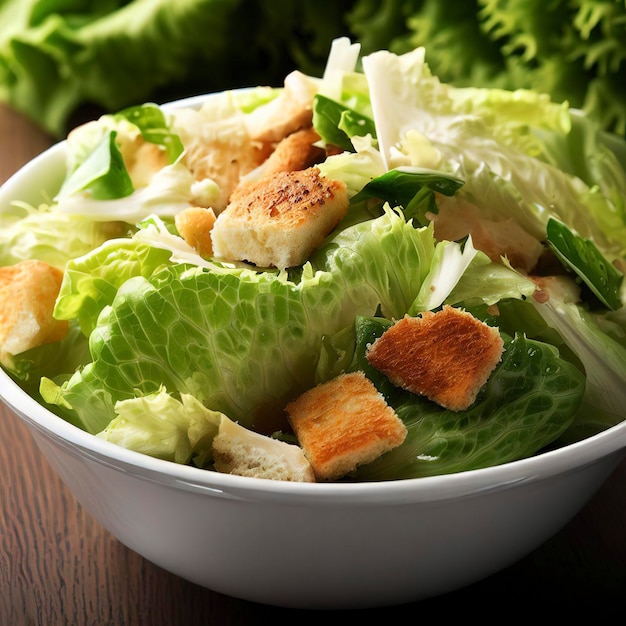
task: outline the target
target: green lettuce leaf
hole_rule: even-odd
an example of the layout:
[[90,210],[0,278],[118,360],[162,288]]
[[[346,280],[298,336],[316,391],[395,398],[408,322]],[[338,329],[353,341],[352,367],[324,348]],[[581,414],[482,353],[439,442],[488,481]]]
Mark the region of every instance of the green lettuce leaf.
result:
[[104,307],[111,304],[119,288],[125,281],[134,276],[150,276],[156,268],[167,262],[170,257],[169,251],[144,244],[134,239],[112,239],[85,255],[68,261],[59,294],[56,301],[54,312],[56,318],[65,320],[76,319],[85,335],[89,335],[96,325],[98,316]]
[[82,191],[88,192],[93,199],[100,200],[118,198],[130,195],[134,190],[132,182],[124,164],[122,155],[116,143],[117,131],[108,131],[102,138],[100,142],[88,155],[85,161],[80,164],[66,179],[60,192],[62,196],[75,194]]
[[[553,215],[584,236],[593,239],[610,261],[625,254],[626,223],[622,191],[626,182],[626,176],[620,167],[597,169],[603,184],[588,185],[581,179],[556,166],[552,147],[555,136],[567,137],[572,125],[568,104],[555,104],[544,94],[524,90],[512,91],[472,88],[456,88],[432,75],[425,59],[426,50],[419,48],[400,56],[384,51],[375,52],[363,58],[364,71],[370,85],[370,93],[379,147],[387,168],[405,164],[414,165],[416,155],[398,150],[407,134],[418,132],[430,142],[429,151],[437,150],[441,160],[438,168],[463,180],[465,185],[456,195],[479,207],[485,219],[514,220],[539,241],[544,241],[547,221]],[[572,152],[569,161],[578,162],[577,152],[589,150],[584,144],[562,141]]]
[[569,440],[575,440],[587,435],[594,434],[623,420],[626,403],[626,327],[623,317],[624,308],[619,311],[621,317],[612,318],[606,311],[592,312],[585,308],[563,298],[556,289],[548,289],[550,297],[545,303],[532,302],[548,327],[556,331],[578,359],[586,376],[586,386],[583,406],[567,434]]
[[59,195],[55,210],[61,213],[83,219],[97,221],[123,221],[134,225],[153,214],[165,218],[172,218],[180,211],[190,206],[190,200],[193,196],[191,189],[194,182],[193,175],[182,162],[178,161],[157,171],[146,186],[136,189],[128,195],[121,197],[103,198],[87,197],[81,194]]
[[169,390],[194,395],[206,406],[263,432],[273,431],[283,421],[282,408],[291,395],[310,387],[320,334],[327,329],[334,331],[338,314],[336,300],[337,283],[320,284],[321,294],[314,298],[318,306],[317,314],[305,306],[300,289],[273,275],[214,273],[181,264],[162,268],[148,278],[138,276],[126,281],[119,290],[111,306],[104,310],[90,338],[93,362],[74,375],[62,389],[62,396],[76,411],[88,431],[99,432],[113,419],[115,402],[136,396],[154,393],[163,385]]
[[174,163],[180,156],[184,149],[181,141],[177,134],[171,130],[163,110],[155,104],[151,103],[146,103],[124,109],[112,116],[116,119],[126,120],[135,126],[140,130],[141,135],[146,141],[163,147],[167,153],[169,163]]
[[[85,274],[93,271],[94,279],[83,276],[85,295],[80,294],[80,281],[67,281],[79,290],[64,292],[58,304],[78,316],[88,326],[98,319],[90,338],[92,361],[55,390],[47,388],[48,397],[69,404],[89,432],[100,432],[113,419],[115,402],[155,392],[163,385],[171,392],[194,394],[203,404],[261,432],[272,432],[284,425],[283,407],[288,401],[314,384],[323,339],[353,325],[356,314],[374,315],[378,309],[391,318],[404,315],[420,293],[423,284],[441,258],[435,251],[440,246],[459,246],[452,242],[436,244],[430,228],[414,228],[399,212],[387,209],[382,216],[350,227],[331,237],[299,275],[290,280],[284,272],[270,273],[241,268],[192,265],[188,259],[174,265],[153,263],[139,256],[129,261],[142,248],[127,246],[116,253],[114,243],[107,245],[100,256],[96,253],[80,261]],[[119,286],[109,274],[115,273],[116,260],[130,263],[124,274],[121,267],[116,271],[125,278]],[[104,263],[100,277],[99,260]]]
[[[18,2],[23,5],[18,15],[14,9],[10,19],[2,20],[9,28],[0,41],[0,73],[3,99],[36,120],[53,134],[59,136],[64,133],[68,120],[79,106],[88,103],[110,112],[151,99],[158,89],[170,84],[180,84],[181,71],[189,78],[193,78],[192,69],[205,62],[224,78],[220,65],[225,63],[230,45],[228,24],[237,3],[219,0],[182,0],[174,5],[170,2],[161,0],[107,1],[96,5],[85,2],[72,5],[56,0],[44,7],[38,2]],[[4,11],[13,10],[8,4]]]
[[367,53],[386,48],[401,53],[426,45],[431,69],[445,81],[459,87],[474,86],[515,90],[532,89],[548,94],[556,101],[567,101],[574,107],[582,109],[603,128],[623,136],[626,130],[625,61],[622,44],[625,32],[624,18],[626,10],[622,2],[583,0],[577,2],[529,3],[525,0],[449,0],[443,3],[438,0],[421,0],[417,2],[374,2],[359,0],[346,17],[348,27]]
[[588,239],[583,239],[558,220],[551,218],[547,225],[547,241],[551,248],[567,267],[574,271],[585,283],[606,307],[615,310],[622,306],[621,289],[625,276],[614,266],[607,261],[592,241]]
[[128,227],[120,223],[86,220],[56,212],[46,204],[38,208],[23,207],[18,215],[10,216],[4,213],[0,214],[0,266],[11,265],[27,259],[39,259],[62,270],[69,259],[89,252],[111,237],[121,236]]
[[162,388],[154,393],[117,402],[115,406],[116,417],[97,436],[102,439],[133,450],[158,458],[184,464],[192,462],[199,467],[208,467],[212,460],[211,446],[214,437],[218,432],[222,414],[208,409],[192,396],[182,393],[179,400]]
[[327,144],[334,145],[346,151],[355,151],[350,138],[356,136],[364,137],[368,134],[375,140],[376,132],[373,120],[319,93],[313,100],[313,125],[320,136]]
[[408,434],[403,444],[371,463],[360,467],[348,478],[358,480],[382,480],[424,477],[482,468],[532,456],[557,440],[571,423],[582,399],[585,387],[585,376],[573,365],[559,358],[558,352],[553,346],[530,340],[519,334],[513,338],[504,336],[505,347],[502,359],[479,394],[474,404],[465,410],[456,412],[445,409],[425,398],[394,387],[389,380],[369,365],[364,356],[367,345],[389,327],[389,320],[365,319],[357,320],[355,361],[352,367],[364,370],[407,426]]

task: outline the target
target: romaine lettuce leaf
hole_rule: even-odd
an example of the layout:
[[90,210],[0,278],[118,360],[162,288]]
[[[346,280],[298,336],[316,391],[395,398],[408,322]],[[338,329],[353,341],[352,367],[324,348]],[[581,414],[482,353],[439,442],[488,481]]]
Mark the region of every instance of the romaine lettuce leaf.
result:
[[325,143],[336,146],[345,151],[355,151],[351,140],[353,136],[363,137],[369,134],[374,141],[376,137],[376,131],[373,120],[321,94],[317,94],[313,101],[313,126]]
[[558,257],[567,267],[575,272],[601,301],[604,306],[614,310],[618,309],[622,306],[621,293],[624,276],[618,269],[607,261],[592,241],[588,239],[583,239],[558,220],[551,218],[547,225],[547,242]]
[[74,375],[62,389],[62,396],[76,411],[88,431],[99,432],[113,419],[115,402],[136,396],[154,393],[162,386],[173,392],[193,394],[206,406],[224,413],[246,425],[268,433],[283,421],[282,408],[290,396],[310,386],[320,336],[326,329],[333,331],[339,315],[338,282],[320,282],[318,297],[312,297],[318,308],[304,306],[301,289],[273,275],[216,273],[182,265],[164,266],[149,278],[137,276],[126,281],[119,290],[111,306],[104,310],[90,338],[93,362]]
[[[114,417],[115,402],[155,392],[163,385],[172,393],[191,393],[206,406],[261,432],[271,432],[282,426],[285,403],[314,384],[323,339],[353,325],[356,314],[374,315],[380,309],[388,318],[404,316],[418,296],[427,277],[433,275],[433,263],[445,262],[446,255],[435,254],[439,246],[459,246],[452,242],[437,244],[430,228],[415,228],[400,212],[387,208],[382,216],[349,227],[332,236],[293,280],[283,272],[271,273],[242,268],[196,266],[187,262],[159,265],[161,256],[140,258],[141,247],[123,246],[117,254],[114,241],[81,261],[83,271],[95,273],[93,279],[83,276],[85,295],[81,294],[80,281],[73,282],[77,290],[66,303],[64,295],[58,304],[79,317],[87,327],[98,319],[90,338],[92,361],[56,390],[47,385],[47,398],[72,405],[77,417],[90,432],[101,432]],[[119,259],[121,283],[108,276]],[[446,289],[438,293],[445,299]]]
[[108,199],[100,199],[75,193],[58,196],[55,210],[64,214],[95,221],[123,221],[131,224],[135,224],[154,214],[160,217],[173,217],[182,210],[189,207],[193,196],[192,187],[195,181],[193,175],[180,160],[155,172],[148,185],[135,190],[123,197],[116,196]]
[[184,464],[192,462],[199,467],[208,467],[212,459],[211,448],[212,442],[219,429],[222,414],[208,409],[191,395],[181,394],[178,400],[162,388],[154,393],[117,402],[115,406],[116,416],[103,431],[96,433],[98,437],[124,447],[158,458]]
[[565,301],[557,291],[548,289],[551,297],[544,303],[533,302],[536,309],[547,325],[558,333],[579,360],[586,376],[586,385],[584,403],[568,434],[568,438],[573,440],[598,432],[623,420],[626,402],[626,325],[623,318],[613,321],[606,311],[592,312],[574,302]]
[[88,154],[85,160],[76,167],[66,179],[60,191],[60,196],[70,196],[84,191],[89,193],[93,199],[100,200],[119,198],[130,195],[133,191],[133,185],[125,166],[122,155],[116,143],[117,131],[111,130],[103,135],[99,143]]
[[527,457],[537,453],[560,437],[572,421],[582,399],[585,387],[585,376],[573,365],[559,358],[558,352],[553,346],[530,340],[521,335],[505,338],[505,347],[502,359],[479,394],[474,404],[466,410],[456,412],[445,409],[421,396],[394,387],[387,378],[369,365],[364,356],[367,345],[389,327],[389,320],[372,319],[357,319],[355,360],[352,367],[364,370],[407,426],[408,434],[404,443],[368,465],[361,466],[349,478],[355,480],[381,480],[414,478],[482,468]]
[[[567,104],[552,103],[545,94],[521,90],[513,92],[495,89],[458,88],[442,83],[429,71],[423,47],[401,56],[385,51],[375,52],[363,58],[363,69],[368,80],[379,148],[387,168],[401,164],[402,153],[397,150],[407,132],[417,131],[426,137],[442,156],[441,169],[463,180],[465,184],[459,194],[481,208],[486,218],[514,219],[540,241],[544,239],[547,220],[551,215],[562,220],[585,237],[593,239],[610,261],[624,254],[626,247],[626,223],[622,191],[626,182],[626,175],[617,168],[602,176],[603,186],[591,187],[581,179],[554,165],[554,155],[544,143],[544,137],[554,145],[554,135],[567,136],[573,126]],[[564,143],[573,151],[587,149],[578,143]],[[410,154],[405,154],[404,159],[410,164]],[[569,160],[577,161],[575,152]]]
[[114,119],[126,120],[138,128],[144,140],[151,143],[158,145],[164,148],[168,156],[169,163],[174,163],[180,156],[184,149],[183,145],[177,134],[172,131],[163,109],[154,103],[147,103],[129,107],[113,115]]
[[[69,3],[59,0],[43,3],[33,0],[7,0],[2,7],[2,28],[0,32],[0,98],[23,112],[55,136],[62,136],[68,129],[68,123],[77,109],[86,104],[104,111],[117,111],[125,107],[157,98],[161,90],[186,88],[190,94],[234,86],[232,67],[239,67],[240,84],[251,84],[252,80],[244,81],[244,77],[266,71],[272,64],[267,56],[263,57],[264,64],[252,62],[236,36],[248,22],[237,17],[238,3],[231,0],[183,0],[173,3],[168,0],[108,0],[97,3]],[[273,50],[278,41],[263,44]]]
[[141,243],[135,239],[112,239],[85,255],[68,261],[54,311],[54,316],[58,319],[76,319],[85,335],[89,335],[96,325],[97,319],[103,308],[111,304],[120,286],[132,276],[149,276],[160,266],[167,262],[170,257],[169,251]]
[[81,196],[99,200],[121,198],[129,195],[136,189],[126,166],[125,160],[133,161],[138,158],[135,152],[142,141],[159,146],[167,156],[166,163],[173,164],[179,159],[184,150],[180,137],[171,130],[169,121],[161,108],[155,104],[147,103],[125,109],[115,114],[103,115],[96,120],[83,124],[72,130],[66,141],[67,175],[58,196],[63,198],[85,192]]
[[113,221],[105,222],[79,218],[56,212],[52,207],[43,204],[40,208],[26,207],[16,216],[11,217],[3,213],[0,217],[0,266],[11,265],[27,259],[39,259],[59,268],[63,269],[69,259],[89,252],[111,237],[120,236],[127,230],[128,225]]

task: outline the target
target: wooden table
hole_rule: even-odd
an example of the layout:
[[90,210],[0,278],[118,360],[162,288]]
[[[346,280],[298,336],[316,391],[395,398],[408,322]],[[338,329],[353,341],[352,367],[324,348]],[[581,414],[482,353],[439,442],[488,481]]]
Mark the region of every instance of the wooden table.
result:
[[[164,571],[126,548],[85,512],[43,459],[25,424],[5,406],[0,407],[0,626],[112,625],[168,626],[277,624],[308,619],[326,619],[334,614],[275,608],[230,598],[198,587]],[[591,501],[563,530],[526,558],[502,572],[461,591],[411,605],[368,611],[347,611],[334,617],[359,619],[369,616],[389,624],[400,623],[413,613],[416,621],[458,615],[460,611],[479,619],[519,617],[520,611],[539,616],[552,607],[563,617],[569,612],[580,617],[583,604],[593,607],[597,623],[617,609],[623,619],[626,600],[626,462],[622,463]],[[49,138],[17,114],[0,105],[0,183],[51,143]]]

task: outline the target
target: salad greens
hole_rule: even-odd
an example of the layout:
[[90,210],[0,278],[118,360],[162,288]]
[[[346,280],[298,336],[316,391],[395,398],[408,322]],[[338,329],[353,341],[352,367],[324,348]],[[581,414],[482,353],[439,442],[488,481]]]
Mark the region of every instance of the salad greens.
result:
[[255,84],[277,84],[292,67],[317,76],[323,68],[328,47],[333,39],[343,35],[359,42],[365,55],[385,48],[399,54],[426,45],[431,69],[446,82],[459,86],[538,90],[584,111],[605,129],[623,135],[626,131],[626,54],[623,43],[626,32],[626,5],[614,0],[554,0],[549,3],[524,0],[272,0],[178,0],[102,0],[96,3],[83,0],[0,0],[0,99],[18,109],[57,137],[73,126],[79,110],[96,107],[106,113],[149,100],[163,102],[190,95]]
[[[6,264],[40,257],[65,270],[53,316],[70,322],[70,334],[55,346],[41,346],[7,360],[2,365],[20,384],[58,414],[82,429],[124,446],[165,459],[211,468],[211,444],[222,416],[260,433],[290,439],[284,406],[307,389],[347,371],[363,370],[406,424],[409,434],[402,445],[348,476],[345,480],[389,480],[468,470],[522,458],[610,427],[626,417],[626,332],[624,268],[626,264],[626,147],[583,115],[536,92],[454,87],[431,73],[423,47],[398,55],[383,50],[358,58],[359,46],[341,38],[333,42],[323,77],[297,76],[312,94],[309,104],[321,144],[334,147],[317,167],[324,176],[345,182],[350,200],[349,213],[301,266],[284,269],[256,267],[248,263],[201,256],[179,233],[175,216],[189,206],[216,206],[221,180],[200,175],[190,165],[199,155],[210,160],[214,136],[239,158],[248,133],[288,89],[230,92],[210,97],[196,110],[145,105],[106,115],[75,130],[66,145],[68,170],[53,199],[37,208],[4,202],[0,259]],[[436,310],[452,305],[499,329],[505,345],[502,359],[470,408],[456,413],[393,385],[365,361],[366,346],[400,317]],[[133,167],[154,150],[160,157],[147,175]],[[72,244],[80,228],[101,234],[83,245]],[[56,243],[65,253],[52,255]]]
[[274,0],[268,3],[249,0],[86,0],[0,0],[0,99],[25,114],[53,136],[60,137],[95,111],[109,113],[147,101],[164,102],[187,96],[255,84],[277,84],[295,65],[304,71],[322,67],[331,40],[345,33],[344,17],[354,0],[332,0],[321,7],[319,0]]
[[[572,364],[559,358],[557,350],[549,344],[532,341],[519,334],[512,338],[507,337],[503,361],[488,381],[481,395],[471,407],[461,412],[447,410],[424,398],[394,387],[363,358],[367,344],[380,335],[391,324],[388,320],[359,318],[356,322],[357,348],[352,367],[366,372],[406,424],[409,434],[404,444],[356,470],[353,477],[362,480],[381,480],[391,475],[397,478],[443,474],[494,465],[510,458],[528,456],[545,446],[545,440],[556,440],[577,409],[584,389],[583,374]],[[526,425],[529,415],[534,415],[538,421],[530,429]],[[545,375],[537,377],[536,369],[542,370]]]

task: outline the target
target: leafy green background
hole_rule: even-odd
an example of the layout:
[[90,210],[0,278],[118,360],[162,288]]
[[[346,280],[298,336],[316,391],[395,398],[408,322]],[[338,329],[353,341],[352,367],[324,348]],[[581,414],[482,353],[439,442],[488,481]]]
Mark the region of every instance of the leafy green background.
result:
[[333,38],[345,35],[361,43],[364,54],[382,48],[400,53],[424,44],[430,69],[444,81],[459,85],[537,89],[592,114],[605,129],[624,135],[626,126],[626,4],[623,0],[294,0],[98,0],[0,0],[0,99],[25,114],[53,135],[62,136],[74,125],[103,111],[110,112],[146,101],[158,102],[228,88],[262,84],[279,85],[292,68],[320,76]]

